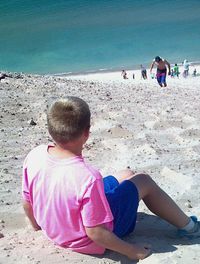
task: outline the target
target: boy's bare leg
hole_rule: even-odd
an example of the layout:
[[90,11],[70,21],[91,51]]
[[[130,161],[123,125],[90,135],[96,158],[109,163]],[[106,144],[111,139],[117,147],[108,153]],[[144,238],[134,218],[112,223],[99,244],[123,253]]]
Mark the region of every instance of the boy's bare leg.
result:
[[162,218],[178,228],[182,228],[184,227],[189,223],[190,219],[178,206],[157,184],[153,181],[149,175],[145,174],[137,174],[131,176],[133,177],[128,179],[133,182],[137,188],[139,193],[139,199],[142,199],[151,212]]
[[137,188],[139,193],[139,199],[142,199],[149,209],[150,211],[172,224],[178,228],[182,228],[187,225],[190,219],[166,193],[155,183],[149,175],[145,174],[137,174],[133,171],[129,169],[125,169],[120,171],[115,175],[120,184],[123,180],[129,180],[133,182]]

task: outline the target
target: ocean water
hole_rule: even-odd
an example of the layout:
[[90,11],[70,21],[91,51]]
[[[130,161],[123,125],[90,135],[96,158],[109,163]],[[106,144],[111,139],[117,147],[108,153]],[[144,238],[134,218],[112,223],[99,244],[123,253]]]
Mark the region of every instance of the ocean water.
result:
[[129,69],[138,67],[141,63],[148,65],[157,54],[172,62],[180,62],[186,59],[190,61],[200,61],[200,0],[170,0],[166,1],[158,0],[76,0],[0,0],[0,70],[14,71],[32,73],[55,73],[96,71],[104,69],[111,70],[124,68]]

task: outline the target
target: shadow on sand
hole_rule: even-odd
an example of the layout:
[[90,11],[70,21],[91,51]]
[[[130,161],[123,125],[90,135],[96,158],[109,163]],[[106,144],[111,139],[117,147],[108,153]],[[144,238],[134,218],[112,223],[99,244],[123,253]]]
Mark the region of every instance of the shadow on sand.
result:
[[[138,213],[138,217],[136,227],[133,233],[128,236],[124,238],[124,240],[131,243],[135,243],[137,242],[142,243],[146,243],[151,244],[152,248],[152,254],[164,253],[176,251],[178,245],[192,245],[200,243],[200,238],[194,239],[193,240],[189,239],[183,239],[177,238],[176,233],[176,228],[169,224],[163,220],[156,216],[143,213]],[[132,261],[125,257],[117,253],[108,250],[102,258],[110,259],[122,264],[133,264],[139,261]]]

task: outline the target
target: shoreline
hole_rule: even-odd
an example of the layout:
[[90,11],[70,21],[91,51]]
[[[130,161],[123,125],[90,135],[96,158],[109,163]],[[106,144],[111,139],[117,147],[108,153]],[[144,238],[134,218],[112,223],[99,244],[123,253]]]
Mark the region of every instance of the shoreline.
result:
[[[104,69],[92,70],[85,71],[71,72],[67,72],[51,74],[43,74],[45,75],[49,75],[65,77],[70,76],[81,76],[93,74],[110,73],[114,73],[122,71],[122,69],[125,69],[127,71],[140,71],[140,65],[136,64],[138,65],[133,65],[133,67],[127,67],[123,66],[121,67]],[[193,61],[189,62],[191,66],[196,66],[200,65],[200,61]],[[148,64],[141,64],[148,70],[151,64],[151,62]],[[176,64],[180,67],[182,66],[182,62],[180,62]],[[169,65],[173,66],[177,62],[174,62]]]
[[[43,78],[48,80],[49,78],[57,80],[61,79],[66,80],[71,80],[95,82],[110,83],[114,82],[127,83],[131,84],[134,83],[139,85],[143,83],[157,83],[156,76],[156,67],[154,67],[152,71],[154,77],[150,76],[149,68],[147,68],[147,78],[148,79],[144,80],[141,75],[141,69],[131,70],[126,70],[128,79],[123,79],[122,72],[121,70],[111,71],[104,71],[87,73],[73,74],[51,74],[47,74],[43,75],[39,74],[29,74],[13,72],[0,72],[0,82],[3,82],[9,80],[9,78],[19,79],[22,78],[36,78],[41,79]],[[200,75],[200,63],[190,63],[189,76],[186,78],[183,77],[183,67],[180,63],[179,70],[180,73],[179,78],[175,77],[167,76],[167,83],[171,84],[176,83],[183,79],[187,82],[187,79],[194,78],[198,78]],[[193,76],[194,68],[197,72],[197,76]],[[173,67],[172,63],[170,67]],[[134,79],[133,77],[134,74]]]
[[[43,76],[53,76],[57,77],[80,76],[84,76],[93,74],[97,74],[112,73],[121,72],[122,70],[123,69],[127,71],[140,71],[140,65],[138,64],[136,64],[132,66],[134,67],[127,66],[129,67],[123,66],[119,67],[105,68],[95,70],[79,71],[74,72],[68,71],[69,72],[47,73],[38,73],[40,72],[34,73],[21,71],[11,71],[2,69],[1,68],[0,73],[7,73],[28,75],[38,76],[36,75]],[[191,66],[191,67],[200,65],[200,61],[198,59],[197,61],[193,61],[189,62]],[[151,62],[148,64],[141,64],[148,70],[151,64]],[[182,62],[180,62],[176,64],[180,67],[182,67]],[[169,64],[172,66],[175,66],[173,65],[177,62],[174,62]]]
[[[115,82],[136,83],[151,82],[155,82],[156,80],[156,68],[153,68],[152,73],[154,74],[154,78],[153,79],[150,75],[149,68],[147,68],[147,80],[143,80],[141,76],[141,69],[133,70],[126,70],[128,79],[123,79],[122,75],[121,74],[121,70],[116,71],[104,72],[99,72],[83,74],[65,75],[59,75],[55,77],[66,78],[72,80],[96,81],[103,82]],[[189,78],[193,77],[192,75],[195,68],[196,68],[197,72],[197,76],[193,78],[199,77],[200,73],[200,64],[191,64],[190,67],[189,71],[189,75],[186,79],[182,76],[183,70],[183,65],[179,66],[180,75],[179,78],[174,77],[174,78],[169,77],[171,76],[167,76],[167,82],[172,83],[173,81],[177,81],[181,79],[185,79],[186,80]],[[134,77],[133,79],[133,75],[134,73]]]

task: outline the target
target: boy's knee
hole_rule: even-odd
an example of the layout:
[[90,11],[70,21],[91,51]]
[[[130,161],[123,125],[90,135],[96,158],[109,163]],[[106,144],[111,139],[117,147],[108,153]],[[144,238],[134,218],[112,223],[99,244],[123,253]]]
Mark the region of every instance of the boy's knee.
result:
[[135,173],[133,170],[129,169],[122,169],[124,170],[120,170],[117,174],[121,176],[127,178],[125,177],[130,177],[134,175]]
[[135,176],[145,176],[143,177],[148,176],[150,177],[147,173],[143,172],[138,172],[140,173],[136,173]]
[[138,174],[139,177],[138,177],[140,184],[144,186],[144,188],[148,189],[149,190],[155,190],[153,189],[158,187],[158,186],[154,180],[153,180],[151,176],[145,173]]
[[145,173],[139,173],[135,175],[130,179],[133,182],[137,189],[139,194],[139,200],[143,199],[147,195],[154,189],[155,185],[155,183],[149,175]]
[[133,174],[133,178],[137,178],[136,177],[141,180],[145,182],[153,181],[150,175],[146,173],[138,173],[134,175]]
[[124,180],[127,180],[132,178],[135,174],[135,172],[133,170],[129,169],[123,169],[125,170],[121,170],[116,173],[116,177],[120,183],[121,182]]

